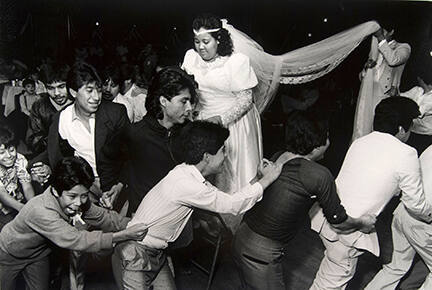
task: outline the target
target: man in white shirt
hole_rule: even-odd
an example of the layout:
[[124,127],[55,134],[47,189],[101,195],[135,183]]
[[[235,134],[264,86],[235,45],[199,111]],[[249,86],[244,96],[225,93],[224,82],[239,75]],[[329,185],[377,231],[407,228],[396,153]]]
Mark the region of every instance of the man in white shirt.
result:
[[[336,182],[339,196],[347,214],[355,218],[367,213],[378,215],[393,196],[402,192],[401,201],[404,207],[416,218],[428,222],[432,220],[432,208],[425,198],[421,181],[420,166],[415,149],[405,144],[410,135],[413,119],[420,115],[418,105],[410,99],[403,97],[393,97],[382,100],[375,109],[374,126],[375,131],[353,142],[348,151]],[[357,232],[346,235],[339,235],[333,231],[322,214],[319,213],[312,217],[312,228],[319,233],[326,248],[325,254],[311,289],[344,289],[354,275],[358,258],[363,252],[368,251],[377,256],[379,255],[379,246],[376,232],[368,234]]]
[[120,146],[123,135],[129,123],[124,106],[110,102],[102,101],[101,86],[101,81],[95,69],[90,65],[83,63],[78,63],[72,67],[68,74],[67,85],[68,91],[75,100],[73,104],[67,107],[54,117],[48,136],[47,157],[43,162],[53,167],[62,157],[74,155],[84,158],[92,167],[96,180],[92,190],[96,197],[101,199],[102,205],[108,206],[120,192],[124,184],[117,179],[123,160],[122,152]]
[[[412,215],[401,203],[395,211],[392,224],[393,253],[391,262],[383,266],[383,270],[379,271],[365,289],[375,290],[376,289],[395,289],[402,277],[407,273],[417,252],[430,270],[432,267],[432,250],[431,245],[432,225],[419,220]],[[432,194],[432,146],[429,146],[423,153],[420,158],[423,186],[427,201],[431,202]],[[424,283],[419,289],[432,289],[432,275],[430,271]]]
[[195,207],[220,213],[240,214],[246,211],[262,198],[263,190],[279,176],[282,166],[278,162],[274,164],[266,161],[262,173],[262,177],[256,182],[248,185],[232,195],[221,191],[206,181],[206,177],[220,172],[225,158],[224,143],[229,135],[229,130],[217,124],[201,121],[188,124],[183,133],[184,143],[185,163],[178,165],[154,187],[149,191],[142,201],[128,227],[138,223],[144,223],[148,225],[148,237],[136,243],[122,243],[117,246],[114,255],[114,267],[121,267],[122,277],[122,288],[127,289],[148,289],[155,277],[159,274],[158,280],[165,279],[165,289],[175,289],[173,278],[167,267],[165,250],[169,244],[177,239],[191,216]]

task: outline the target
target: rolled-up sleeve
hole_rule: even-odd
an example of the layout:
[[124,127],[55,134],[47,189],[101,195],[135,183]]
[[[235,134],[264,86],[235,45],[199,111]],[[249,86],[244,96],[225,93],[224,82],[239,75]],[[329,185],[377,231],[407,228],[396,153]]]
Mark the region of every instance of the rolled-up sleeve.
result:
[[181,188],[181,193],[178,200],[185,205],[199,208],[219,213],[228,213],[237,215],[248,210],[257,202],[261,200],[263,193],[263,189],[260,183],[255,183],[252,185],[248,185],[233,194],[229,194],[219,190],[214,186],[206,182],[201,184],[192,183],[187,180],[183,180],[178,183],[177,188]]

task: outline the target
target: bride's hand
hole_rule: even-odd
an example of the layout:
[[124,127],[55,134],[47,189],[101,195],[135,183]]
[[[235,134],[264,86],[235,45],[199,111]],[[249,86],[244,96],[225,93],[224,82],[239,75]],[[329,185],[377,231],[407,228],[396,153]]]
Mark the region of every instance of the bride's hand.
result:
[[215,115],[217,116],[214,116],[204,120],[205,121],[217,124],[222,125],[222,120],[220,115]]

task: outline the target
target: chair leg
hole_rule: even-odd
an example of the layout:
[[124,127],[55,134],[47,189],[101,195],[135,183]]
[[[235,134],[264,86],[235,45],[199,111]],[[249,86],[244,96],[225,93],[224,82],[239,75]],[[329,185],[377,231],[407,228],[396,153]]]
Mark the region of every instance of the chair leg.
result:
[[214,274],[216,264],[220,248],[222,239],[222,235],[219,235],[218,238],[216,245],[216,248],[214,254],[212,263],[207,286],[206,290],[209,290],[211,285]]

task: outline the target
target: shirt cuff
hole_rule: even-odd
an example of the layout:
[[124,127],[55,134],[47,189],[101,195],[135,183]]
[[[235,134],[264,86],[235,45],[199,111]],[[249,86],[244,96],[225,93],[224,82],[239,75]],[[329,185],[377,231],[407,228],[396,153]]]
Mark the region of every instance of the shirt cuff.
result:
[[260,201],[262,199],[263,193],[263,189],[262,185],[258,182],[256,182],[252,185],[251,186],[251,192],[253,192],[255,196],[256,194],[258,197],[257,201]]
[[339,206],[339,208],[337,210],[330,214],[327,214],[326,217],[327,221],[331,224],[339,224],[346,221],[348,217],[345,210],[342,206]]
[[378,45],[380,48],[386,41],[386,39],[384,39],[380,41]]

